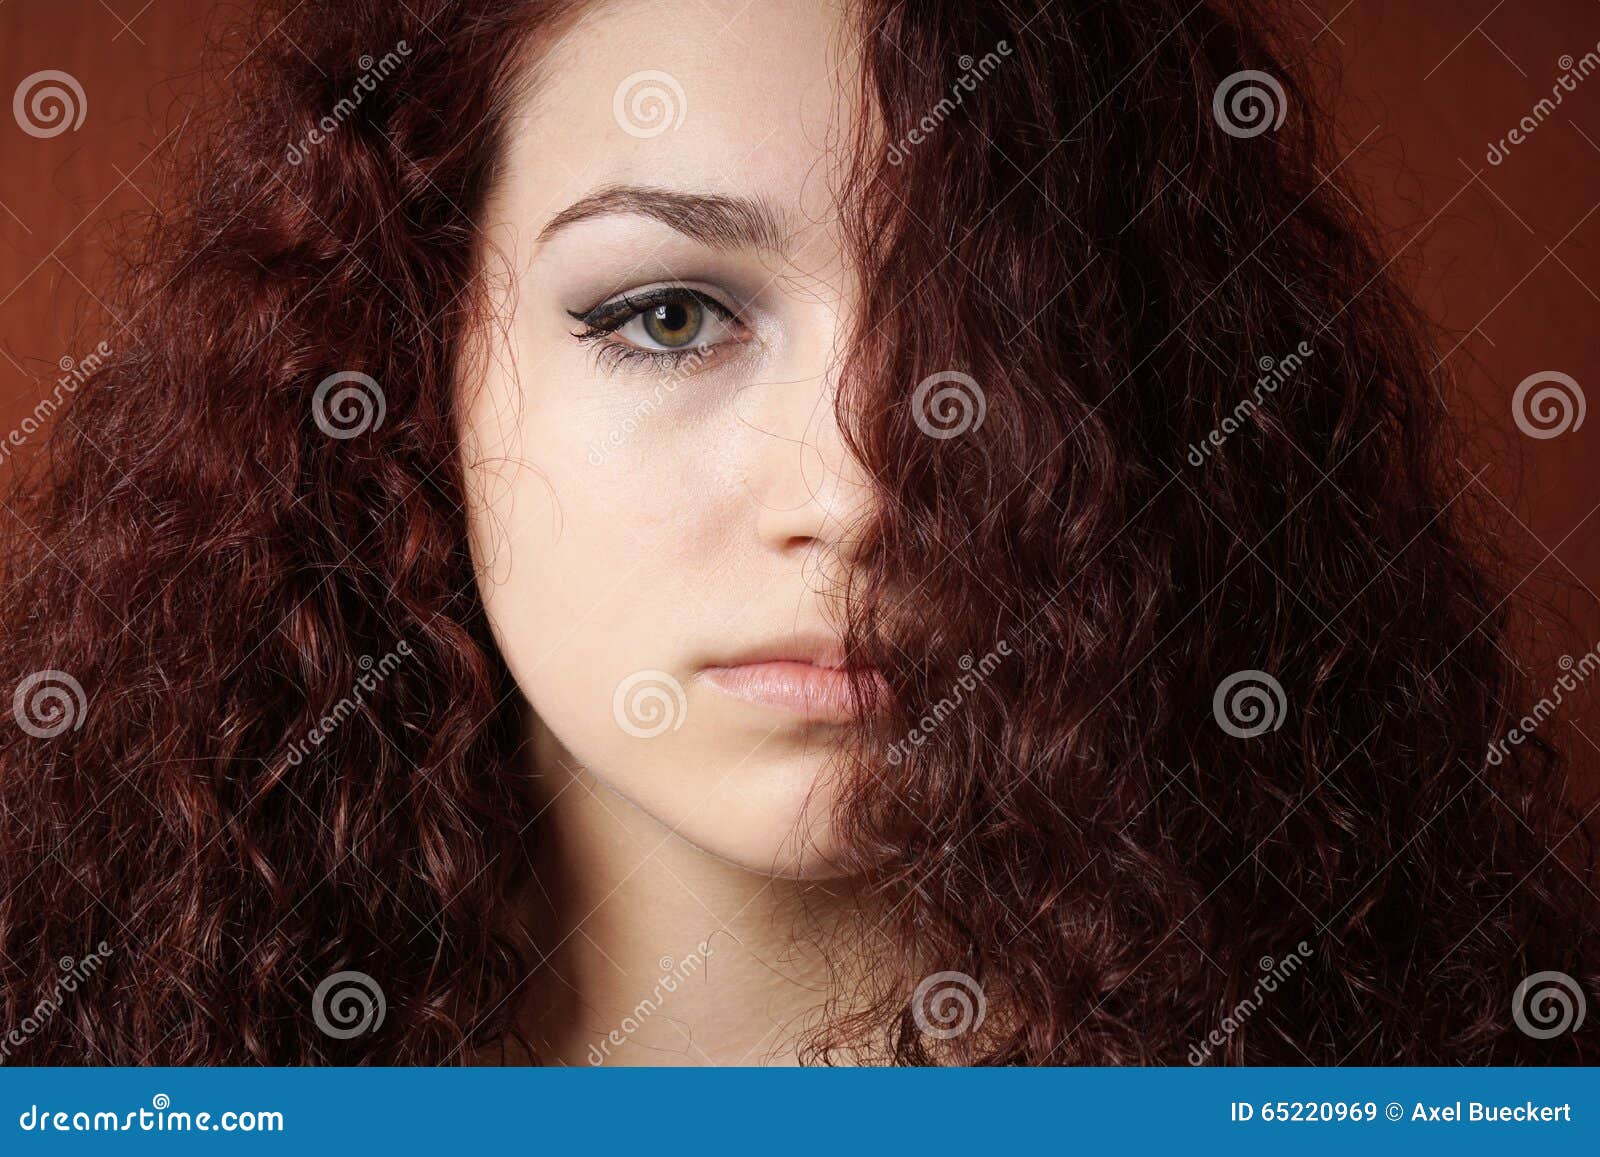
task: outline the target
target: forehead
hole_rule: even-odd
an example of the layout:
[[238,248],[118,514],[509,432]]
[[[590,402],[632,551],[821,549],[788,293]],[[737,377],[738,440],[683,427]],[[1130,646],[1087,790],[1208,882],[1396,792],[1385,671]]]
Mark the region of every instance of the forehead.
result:
[[508,120],[505,144],[509,180],[521,187],[522,210],[549,216],[597,187],[637,184],[728,194],[761,195],[814,223],[832,214],[832,165],[858,112],[858,35],[841,0],[686,0],[668,5],[632,0],[604,0],[585,9],[535,61],[528,91]]

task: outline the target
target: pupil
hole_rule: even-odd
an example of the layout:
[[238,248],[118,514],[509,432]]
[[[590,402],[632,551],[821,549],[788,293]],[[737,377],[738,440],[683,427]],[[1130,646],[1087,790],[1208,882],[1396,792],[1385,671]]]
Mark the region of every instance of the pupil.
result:
[[700,309],[695,303],[667,302],[656,305],[645,316],[645,327],[653,339],[665,345],[678,346],[686,344],[691,341],[699,330]]

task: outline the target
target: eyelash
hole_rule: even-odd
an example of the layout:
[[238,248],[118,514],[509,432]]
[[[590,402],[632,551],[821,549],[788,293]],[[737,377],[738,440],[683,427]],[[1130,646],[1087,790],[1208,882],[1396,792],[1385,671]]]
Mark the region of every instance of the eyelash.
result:
[[742,322],[732,310],[710,295],[687,287],[663,287],[609,300],[586,311],[568,311],[570,316],[585,325],[586,329],[572,335],[581,343],[595,345],[596,367],[609,371],[628,365],[663,370],[676,368],[691,357],[706,357],[715,346],[693,344],[677,350],[655,350],[642,348],[622,339],[613,339],[612,335],[644,312],[660,305],[692,300],[728,323],[742,328]]

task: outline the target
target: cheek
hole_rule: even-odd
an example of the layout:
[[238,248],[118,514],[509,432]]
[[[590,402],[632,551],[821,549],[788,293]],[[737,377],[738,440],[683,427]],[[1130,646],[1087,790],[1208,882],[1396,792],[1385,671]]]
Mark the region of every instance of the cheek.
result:
[[[517,389],[508,376],[492,375],[467,410],[463,443],[472,545],[481,596],[507,668],[540,720],[574,762],[632,804],[695,845],[758,872],[825,874],[826,852],[796,865],[790,857],[797,821],[826,813],[827,787],[813,795],[833,761],[832,730],[791,726],[733,701],[698,677],[704,664],[799,617],[815,621],[800,553],[783,555],[767,522],[797,504],[802,478],[774,485],[773,474],[796,469],[789,418],[754,405],[777,402],[772,392],[749,395],[709,374],[658,398],[649,385],[598,379],[575,358],[569,374],[547,373]],[[499,364],[537,362],[527,348]]]
[[679,484],[678,472],[659,460],[653,469],[628,472],[592,465],[568,447],[533,438],[524,445],[522,461],[485,468],[471,519],[480,590],[508,666],[536,709],[553,724],[569,719],[581,732],[611,726],[610,693],[626,676],[645,668],[674,669],[687,598],[705,580],[697,571],[705,559],[703,513]]
[[552,414],[546,405],[538,416],[523,412],[511,438],[497,422],[484,423],[494,434],[477,442],[508,447],[497,456],[484,456],[468,470],[469,521],[481,595],[504,660],[533,708],[578,761],[634,797],[643,785],[658,794],[683,780],[669,769],[703,763],[710,731],[688,726],[694,654],[714,625],[711,611],[725,596],[714,589],[718,568],[728,559],[732,521],[726,489],[686,438],[675,451],[665,420],[656,431],[637,430],[595,462],[595,422],[578,413]]
[[[817,782],[823,759],[818,743],[796,744],[751,725],[694,678],[697,659],[729,634],[722,612],[750,601],[741,555],[753,515],[745,488],[684,436],[685,454],[670,453],[663,439],[642,437],[598,466],[588,460],[584,444],[548,434],[520,438],[519,449],[468,470],[469,520],[481,594],[502,655],[530,705],[573,759],[621,795],[691,842],[755,871],[769,872],[782,860],[803,804]],[[827,874],[810,860],[782,874]]]

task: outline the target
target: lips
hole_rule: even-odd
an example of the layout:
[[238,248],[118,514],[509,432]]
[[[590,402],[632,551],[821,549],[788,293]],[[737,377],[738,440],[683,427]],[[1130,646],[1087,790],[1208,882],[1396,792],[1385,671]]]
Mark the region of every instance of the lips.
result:
[[[706,667],[702,673],[704,680],[728,696],[748,704],[816,721],[842,723],[857,717],[851,693],[852,676],[846,666],[844,652],[836,639],[816,634],[751,648],[738,656]],[[875,671],[867,676],[881,686]]]
[[[804,632],[754,646],[704,667],[700,677],[725,695],[753,706],[821,722],[844,723],[857,718],[858,713],[851,698],[851,671],[862,671],[856,664],[846,665],[843,645],[831,632]],[[888,687],[879,672],[866,669],[870,695],[888,696]]]
[[779,660],[706,669],[704,677],[711,684],[732,697],[751,703],[818,720],[844,723],[855,716],[850,695],[850,677],[844,669],[824,667],[808,662]]

